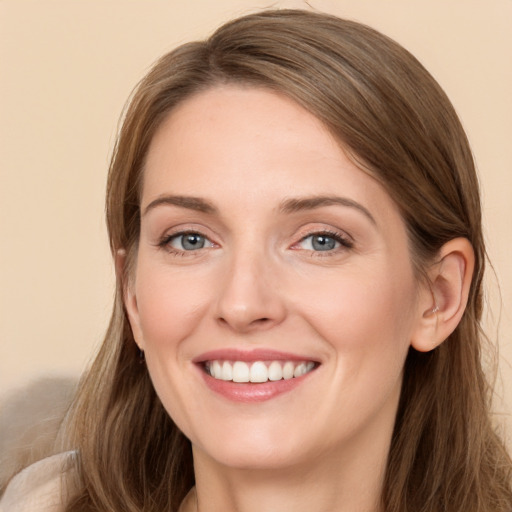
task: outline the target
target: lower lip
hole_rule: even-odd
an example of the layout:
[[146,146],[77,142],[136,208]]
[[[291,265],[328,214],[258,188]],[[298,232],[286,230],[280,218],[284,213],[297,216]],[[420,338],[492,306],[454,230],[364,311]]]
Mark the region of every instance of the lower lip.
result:
[[263,383],[236,383],[232,381],[226,381],[215,379],[200,369],[204,380],[207,386],[216,393],[232,401],[246,403],[261,402],[266,401],[293,390],[304,382],[316,369],[312,370],[303,376],[286,380],[270,381]]

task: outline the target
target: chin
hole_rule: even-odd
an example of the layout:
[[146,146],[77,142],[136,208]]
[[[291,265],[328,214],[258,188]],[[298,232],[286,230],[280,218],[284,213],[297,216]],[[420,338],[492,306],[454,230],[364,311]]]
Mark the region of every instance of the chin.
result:
[[200,448],[193,444],[193,449],[194,457],[209,458],[217,464],[230,468],[241,470],[253,471],[272,470],[280,470],[302,464],[302,460],[308,460],[308,454],[301,454],[296,450],[290,450],[284,446],[264,445],[249,441],[241,441],[232,443],[216,443],[216,446],[207,450]]
[[223,422],[213,422],[209,423],[207,432],[197,430],[188,437],[192,443],[194,458],[201,457],[226,467],[251,470],[276,469],[281,469],[295,465],[311,458],[316,451],[308,450],[308,437],[301,428],[293,430],[293,425],[278,417],[269,422],[267,418],[259,422],[254,419],[247,421],[236,421],[233,417],[228,426]]

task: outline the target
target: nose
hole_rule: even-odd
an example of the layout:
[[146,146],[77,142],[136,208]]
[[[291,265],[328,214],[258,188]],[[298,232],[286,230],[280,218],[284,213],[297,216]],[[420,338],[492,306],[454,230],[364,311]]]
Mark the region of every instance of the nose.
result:
[[246,333],[268,329],[281,323],[286,315],[286,308],[284,298],[281,292],[279,275],[264,255],[245,253],[234,257],[223,277],[223,282],[217,300],[216,320],[223,326],[240,333]]

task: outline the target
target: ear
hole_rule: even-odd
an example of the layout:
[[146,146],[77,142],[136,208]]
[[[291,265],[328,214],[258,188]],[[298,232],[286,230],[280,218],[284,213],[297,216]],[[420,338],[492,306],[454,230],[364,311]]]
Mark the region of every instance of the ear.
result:
[[122,289],[123,298],[123,302],[135,341],[140,350],[144,350],[144,346],[140,319],[135,291],[135,284],[134,279],[129,276],[126,267],[127,261],[126,250],[121,249],[116,252],[115,265],[117,280]]
[[440,249],[438,259],[427,272],[429,281],[422,293],[419,302],[419,321],[411,341],[412,347],[421,352],[427,352],[435,348],[448,338],[458,325],[466,308],[474,267],[474,253],[471,243],[465,238],[457,238],[448,242]]

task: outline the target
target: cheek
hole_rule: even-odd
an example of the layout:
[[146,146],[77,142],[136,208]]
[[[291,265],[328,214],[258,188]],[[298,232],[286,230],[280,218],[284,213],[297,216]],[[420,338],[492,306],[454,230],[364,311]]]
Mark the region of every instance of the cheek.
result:
[[336,279],[324,280],[321,287],[303,287],[301,300],[309,322],[330,345],[333,352],[339,360],[339,368],[345,373],[344,377],[359,375],[372,375],[372,378],[387,372],[390,379],[400,373],[409,346],[415,321],[416,286],[414,278],[409,270],[392,270],[381,268],[371,272],[367,266],[364,271],[341,273]]
[[139,258],[135,288],[136,292],[140,326],[143,339],[147,367],[156,392],[169,415],[182,430],[189,432],[194,423],[190,411],[190,403],[193,392],[189,379],[185,377],[190,370],[187,355],[186,340],[195,332],[208,306],[207,292],[210,287],[207,279],[185,275],[153,261],[146,262],[143,258]]
[[146,346],[158,350],[173,347],[193,331],[208,304],[207,292],[210,287],[207,279],[198,275],[192,276],[188,273],[172,271],[153,262],[147,264],[142,260],[137,268],[136,296],[141,328]]

